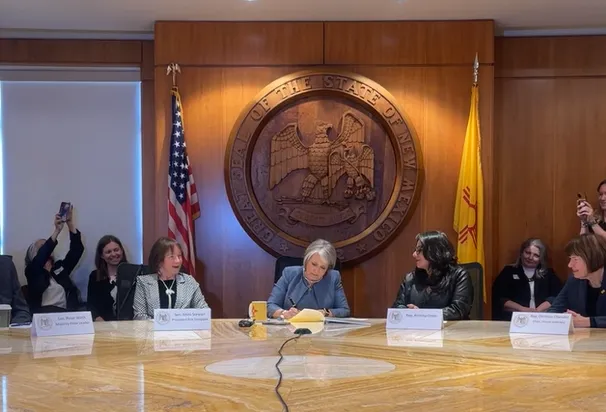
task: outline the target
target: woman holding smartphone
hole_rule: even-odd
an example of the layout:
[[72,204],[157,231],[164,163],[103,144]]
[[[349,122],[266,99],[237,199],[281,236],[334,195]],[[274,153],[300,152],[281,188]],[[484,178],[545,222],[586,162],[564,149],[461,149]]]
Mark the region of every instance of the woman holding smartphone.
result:
[[586,199],[579,195],[581,197],[577,202],[577,216],[579,217],[581,224],[580,234],[594,233],[604,239],[606,239],[606,179],[598,184],[597,188],[599,205],[595,210]]
[[[29,302],[33,313],[68,311],[75,311],[80,309],[80,302],[78,290],[72,282],[70,275],[78,263],[84,251],[80,232],[76,228],[72,219],[73,206],[69,205],[64,217],[60,214],[55,215],[54,223],[55,229],[48,239],[40,239],[32,243],[28,248],[25,259],[25,273],[28,283],[28,290]],[[58,243],[57,239],[66,223],[68,227],[70,239],[70,247],[69,251],[63,260],[54,260],[53,252]]]

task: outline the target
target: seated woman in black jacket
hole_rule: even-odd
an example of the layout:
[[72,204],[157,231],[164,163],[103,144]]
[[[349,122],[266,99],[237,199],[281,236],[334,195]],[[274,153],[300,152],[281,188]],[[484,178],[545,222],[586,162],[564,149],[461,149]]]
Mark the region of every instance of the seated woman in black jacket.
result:
[[577,328],[606,328],[606,278],[603,273],[606,260],[606,240],[596,234],[584,234],[571,240],[566,246],[565,250],[569,258],[568,268],[573,272],[547,312],[562,313],[566,312],[572,314],[573,325]]
[[457,264],[453,246],[444,233],[437,231],[429,231],[416,236],[417,243],[413,255],[416,262],[416,267],[414,271],[406,275],[399,289],[397,297],[392,307],[413,309],[424,308],[443,308],[443,320],[459,320],[468,319],[473,301],[473,286],[469,274]]
[[89,277],[88,289],[87,306],[91,312],[92,318],[96,321],[110,321],[117,320],[116,311],[117,286],[116,282],[118,266],[122,263],[127,261],[124,249],[120,240],[116,237],[112,235],[105,235],[99,241],[96,248],[95,261],[96,269],[92,271]]
[[[84,251],[80,232],[76,229],[72,220],[72,207],[70,207],[64,223],[60,215],[56,215],[54,223],[55,229],[50,237],[46,240],[40,239],[30,245],[27,251],[25,259],[25,273],[28,283],[28,294],[33,313],[40,312],[75,311],[80,309],[80,302],[78,290],[69,276],[78,263]],[[70,233],[70,248],[64,260],[55,261],[52,255],[53,251],[58,243],[57,238],[64,227],[66,222]]]
[[542,312],[547,310],[561,289],[561,282],[554,272],[547,266],[546,247],[540,239],[531,238],[522,243],[517,260],[515,264],[505,266],[493,283],[493,319],[510,321],[512,312]]

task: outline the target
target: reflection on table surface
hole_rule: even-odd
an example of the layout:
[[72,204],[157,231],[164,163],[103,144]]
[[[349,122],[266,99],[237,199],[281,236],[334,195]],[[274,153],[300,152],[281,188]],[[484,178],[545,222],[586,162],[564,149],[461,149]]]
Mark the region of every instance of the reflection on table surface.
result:
[[[385,330],[385,320],[370,320],[367,326],[332,324],[311,326],[312,333],[287,344],[284,349],[286,375],[281,391],[292,411],[345,410],[384,411],[501,411],[606,410],[606,398],[602,383],[606,373],[606,330],[579,330],[568,336],[510,334],[507,322],[447,322],[442,331]],[[275,373],[271,368],[281,344],[293,335],[295,325],[255,325],[251,328],[239,328],[236,320],[214,320],[210,331],[154,332],[152,321],[95,323],[96,335],[35,338],[27,329],[0,330],[0,375],[2,379],[2,410],[65,411],[152,411],[175,410],[252,411],[280,411],[281,407],[274,393]]]

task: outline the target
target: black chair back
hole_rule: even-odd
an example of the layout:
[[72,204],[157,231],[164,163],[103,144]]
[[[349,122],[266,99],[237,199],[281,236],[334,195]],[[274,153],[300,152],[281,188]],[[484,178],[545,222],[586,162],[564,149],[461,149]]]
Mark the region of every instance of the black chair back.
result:
[[[274,283],[277,283],[282,275],[283,271],[286,267],[297,266],[303,266],[303,257],[298,257],[282,256],[277,258],[275,266]],[[341,268],[341,264],[338,258],[336,259],[334,270],[340,271]]]
[[136,277],[150,272],[148,266],[144,265],[127,263],[122,263],[118,266],[117,275],[117,286],[118,286],[116,299],[117,313],[117,320],[132,320],[134,316],[133,305],[136,281]]
[[483,318],[483,268],[478,262],[474,262],[459,265],[462,267],[468,272],[471,278],[473,287],[473,303],[471,308],[470,317],[471,320],[482,320]]

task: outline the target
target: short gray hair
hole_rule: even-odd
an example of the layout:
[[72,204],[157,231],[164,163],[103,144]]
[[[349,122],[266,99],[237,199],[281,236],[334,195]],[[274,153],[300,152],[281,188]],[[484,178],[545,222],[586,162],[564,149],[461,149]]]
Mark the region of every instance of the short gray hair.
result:
[[327,264],[329,270],[334,268],[336,263],[337,256],[336,251],[333,245],[329,242],[325,240],[321,239],[317,239],[310,244],[307,248],[304,255],[303,265],[306,266],[311,257],[315,254],[318,254]]

